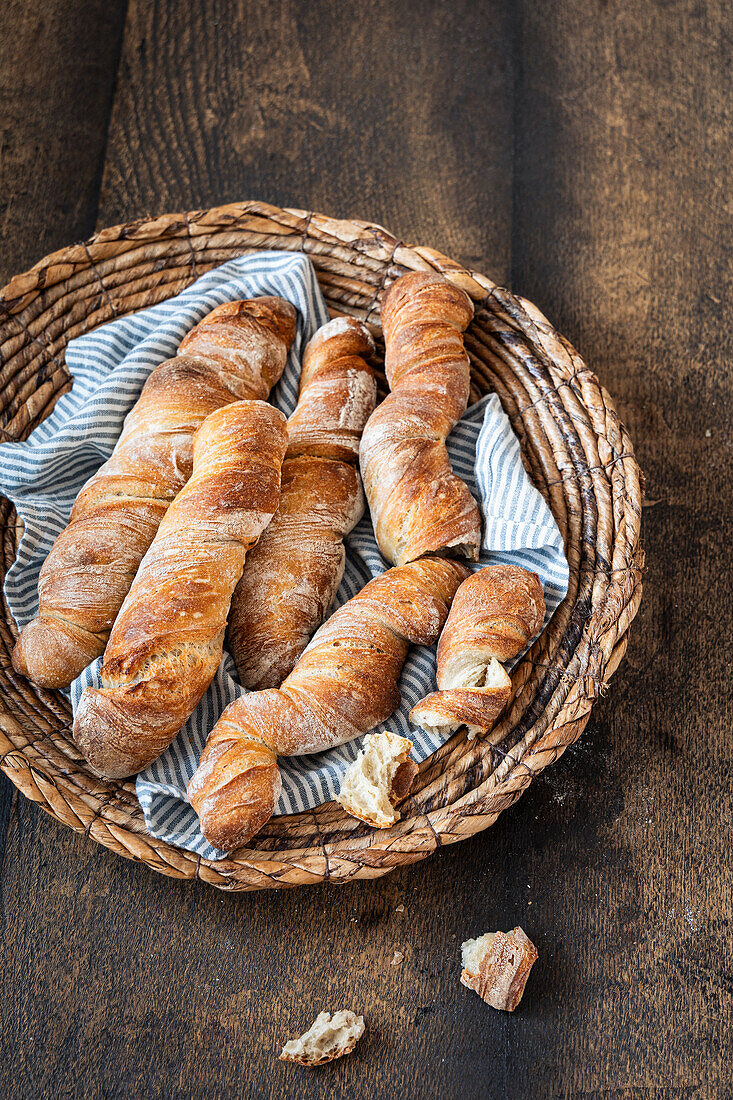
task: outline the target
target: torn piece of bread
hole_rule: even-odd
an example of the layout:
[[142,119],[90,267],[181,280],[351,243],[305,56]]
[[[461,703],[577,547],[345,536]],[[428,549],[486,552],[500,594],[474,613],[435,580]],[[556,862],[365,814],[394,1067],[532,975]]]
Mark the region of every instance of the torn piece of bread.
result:
[[321,1012],[309,1030],[299,1037],[286,1043],[280,1055],[280,1060],[292,1062],[306,1066],[317,1066],[334,1060],[350,1053],[365,1030],[364,1019],[347,1010],[342,1010],[335,1013]]
[[499,932],[486,934],[462,944],[462,964],[461,983],[478,993],[480,997],[494,1008],[513,1012],[522,997],[531,967],[538,958],[537,950],[521,928],[517,927],[507,933]]
[[388,828],[398,821],[400,816],[396,809],[397,805],[407,797],[418,769],[416,764],[410,759],[411,741],[396,734],[386,731],[367,735],[364,740],[364,745],[357,758],[345,773],[337,799],[349,814],[376,828]]
[[466,725],[469,739],[488,732],[494,725],[511,694],[511,681],[501,663],[518,655],[541,628],[545,611],[543,589],[537,575],[513,564],[486,567],[473,574],[458,589],[439,641],[437,653],[437,690],[421,701],[410,711],[410,720],[432,734],[446,736]]
[[409,717],[412,723],[420,726],[430,734],[443,736],[457,731],[462,725],[466,726],[469,740],[491,728],[506,704],[511,692],[511,679],[497,658],[490,658],[486,664],[475,664],[443,677],[440,690],[431,693],[412,708]]

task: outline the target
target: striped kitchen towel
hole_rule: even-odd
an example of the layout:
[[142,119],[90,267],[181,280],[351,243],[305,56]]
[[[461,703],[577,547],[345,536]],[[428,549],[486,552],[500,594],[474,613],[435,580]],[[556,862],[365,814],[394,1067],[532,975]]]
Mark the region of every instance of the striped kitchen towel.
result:
[[[53,541],[67,521],[74,500],[82,486],[111,452],[124,420],[152,368],[174,354],[183,335],[217,304],[239,298],[273,293],[291,301],[299,311],[298,331],[283,377],[270,398],[288,416],[297,402],[301,350],[328,315],[310,260],[298,254],[263,252],[236,259],[206,274],[177,297],[129,317],[121,318],[69,344],[65,359],[75,382],[71,392],[60,399],[51,416],[23,443],[0,444],[0,490],[13,501],[26,526],[17,559],[6,576],[5,591],[9,606],[20,627],[37,613],[37,574]],[[495,394],[489,395],[470,407],[447,441],[454,469],[466,481],[480,504],[484,521],[483,547],[479,567],[498,562],[513,562],[537,572],[544,586],[548,621],[567,592],[568,570],[559,530],[542,496],[533,486],[522,463],[519,444]],[[231,658],[226,652],[214,682],[172,746],[137,778],[136,789],[150,833],[208,858],[223,858],[202,836],[196,816],[186,799],[186,788],[210,729],[227,703],[241,693]],[[288,814],[314,807],[336,796],[343,771],[358,753],[359,740],[325,753],[280,761],[284,788],[275,814]],[[401,678],[402,706],[383,726],[413,740],[413,758],[422,762],[442,741],[408,724],[408,709],[435,687],[435,648],[415,647],[409,655]],[[351,598],[367,581],[385,570],[368,513],[347,539],[347,566],[334,608]],[[85,686],[100,683],[98,659],[71,685],[70,694],[74,709]]]

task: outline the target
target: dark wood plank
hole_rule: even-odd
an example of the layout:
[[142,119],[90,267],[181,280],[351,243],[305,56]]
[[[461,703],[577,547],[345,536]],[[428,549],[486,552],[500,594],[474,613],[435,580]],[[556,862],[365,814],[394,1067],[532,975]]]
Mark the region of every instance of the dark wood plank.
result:
[[320,0],[264,6],[240,0],[198,0],[185,6],[133,0],[130,6],[118,91],[115,100],[99,215],[99,226],[162,211],[211,205],[250,198],[380,222],[411,240],[416,237],[470,264],[488,264],[500,280],[508,274],[511,195],[511,38],[507,5],[497,0],[477,6],[465,0],[446,5],[439,0],[399,3],[377,0],[366,7],[354,0]]
[[0,234],[3,244],[0,262],[0,284],[32,264],[46,253],[90,234],[94,227],[109,114],[126,7],[125,0],[46,0],[41,4],[28,4],[21,0],[8,0],[0,6]]
[[[569,1095],[552,1089],[564,1072],[564,1046],[583,1041],[602,1016],[602,988],[590,986],[595,957],[592,937],[602,906],[609,904],[597,836],[618,814],[618,797],[599,814],[596,792],[607,776],[602,742],[594,736],[487,833],[439,854],[426,863],[374,882],[236,897],[222,895],[202,885],[169,882],[80,839],[20,799],[4,874],[5,951],[0,959],[0,982],[7,989],[3,1013],[5,1052],[0,1077],[14,1098],[64,1096],[96,1100],[112,1097],[218,1098],[355,1097],[364,1100],[455,1097],[486,1098]],[[524,1002],[513,1016],[495,1012],[459,984],[461,940],[468,935],[521,922],[542,952]],[[350,1058],[312,1072],[277,1062],[280,1043],[309,1025],[317,1011],[349,1006],[365,1012],[370,1030]],[[567,836],[582,828],[592,851],[584,861],[567,850]],[[568,937],[568,910],[576,911],[572,942]],[[399,967],[390,966],[395,949],[406,956]]]
[[[512,281],[574,341],[616,398],[648,480],[644,528],[648,570],[644,599],[627,658],[604,704],[593,711],[594,732],[579,752],[595,751],[572,799],[583,796],[559,857],[551,857],[544,879],[559,901],[574,884],[575,900],[545,926],[566,957],[566,982],[553,993],[569,1001],[561,1011],[562,1049],[555,1076],[559,1095],[731,1095],[730,920],[730,677],[733,606],[731,399],[732,338],[725,316],[733,294],[731,213],[727,168],[733,134],[730,110],[731,7],[725,3],[610,4],[577,0],[524,6],[521,31],[522,74],[517,109]],[[531,1088],[533,1066],[547,1058],[548,1035],[528,1030],[519,1082]],[[569,879],[557,894],[552,868]]]
[[[0,6],[0,257],[0,285],[41,258],[47,252],[88,235],[94,229],[109,113],[125,12],[125,0],[79,0],[72,5],[66,0],[44,0],[43,5],[27,4],[19,0],[10,0]],[[14,798],[14,787],[0,775],[0,858]]]

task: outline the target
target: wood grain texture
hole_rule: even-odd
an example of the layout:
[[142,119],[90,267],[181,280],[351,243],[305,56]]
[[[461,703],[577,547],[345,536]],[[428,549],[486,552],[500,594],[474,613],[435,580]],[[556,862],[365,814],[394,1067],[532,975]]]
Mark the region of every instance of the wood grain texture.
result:
[[64,0],[43,0],[43,4],[28,4],[21,0],[8,0],[0,6],[0,235],[3,245],[0,261],[0,279],[4,284],[11,275],[30,266],[47,252],[90,234],[94,227],[109,113],[127,0],[84,0],[83,4]]
[[[593,709],[593,731],[579,752],[596,743],[597,807],[568,834],[563,861],[585,880],[564,922],[563,937],[583,952],[571,965],[571,983],[586,985],[570,1012],[584,1009],[597,1025],[566,1039],[562,1081],[577,1093],[617,1089],[620,1095],[731,1095],[730,1019],[731,923],[730,837],[730,684],[733,578],[729,524],[733,511],[731,431],[731,332],[724,315],[731,306],[733,226],[727,167],[733,131],[730,106],[732,21],[730,5],[715,2],[636,5],[575,0],[523,7],[521,34],[522,78],[517,108],[512,280],[579,348],[614,395],[646,475],[645,540],[648,570],[642,604],[626,659],[604,705]],[[593,936],[581,932],[585,905],[595,910]],[[530,1040],[527,1058],[539,1052]]]
[[109,139],[98,225],[112,224],[151,213],[256,198],[342,217],[368,218],[410,238],[415,236],[472,266],[489,261],[491,276],[503,280],[508,273],[511,194],[511,31],[509,6],[500,0],[483,3],[480,19],[471,0],[411,0],[394,3],[390,0],[316,0],[259,5],[247,0],[195,0],[184,5],[131,0]]
[[[572,339],[617,399],[647,474],[645,596],[628,655],[582,738],[492,829],[425,862],[372,883],[232,897],[154,876],[64,829],[21,798],[8,816],[2,871],[0,1095],[14,1097],[395,1097],[730,1097],[730,778],[731,550],[725,527],[731,513],[730,381],[731,203],[725,191],[730,144],[730,11],[720,0],[641,5],[624,0],[443,5],[417,2],[357,4],[143,4],[130,4],[108,145],[99,225],[151,212],[252,196],[375,220],[511,282]],[[521,924],[540,951],[523,1000],[513,1017],[494,1012],[460,984],[460,942],[468,936]],[[310,1073],[275,1060],[281,1043],[306,1028],[319,1010],[344,1007],[364,1012],[369,1030],[351,1057]],[[25,74],[39,97],[56,77],[52,66]],[[15,236],[3,250],[4,266],[21,256]],[[35,226],[54,218],[45,196]],[[68,182],[56,165],[48,194]]]

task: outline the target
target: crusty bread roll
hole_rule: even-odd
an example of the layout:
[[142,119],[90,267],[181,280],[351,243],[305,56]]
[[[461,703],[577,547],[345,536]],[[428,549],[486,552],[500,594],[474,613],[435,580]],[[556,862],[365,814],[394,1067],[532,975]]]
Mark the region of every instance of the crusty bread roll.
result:
[[341,316],[333,319],[316,332],[304,351],[298,404],[288,422],[288,458],[310,454],[357,464],[362,431],[376,403],[376,379],[365,358],[374,353],[374,341],[366,326],[354,318]]
[[444,441],[466,409],[470,387],[470,366],[461,335],[473,317],[473,305],[465,293],[436,273],[415,272],[399,278],[389,287],[381,311],[386,350],[385,367],[391,393],[375,410],[364,429],[360,454],[361,471],[380,552],[397,566],[429,553],[477,559],[481,538],[481,521],[478,506],[464,482],[453,473]]
[[365,1031],[364,1019],[348,1010],[342,1010],[332,1014],[325,1012],[320,1013],[309,1030],[297,1039],[287,1042],[280,1055],[280,1060],[291,1062],[310,1067],[325,1064],[350,1053]]
[[400,703],[398,680],[410,644],[429,645],[437,639],[456,590],[469,571],[462,563],[441,559],[424,559],[389,571],[371,581],[352,599],[336,611],[317,632],[281,688],[248,693],[228,706],[212,731],[188,790],[189,798],[199,816],[204,834],[219,849],[231,850],[245,843],[271,816],[281,788],[276,756],[309,754],[331,748],[367,732],[390,716]]
[[396,807],[407,797],[419,767],[409,758],[413,742],[389,731],[366,735],[361,752],[344,774],[336,801],[340,803],[349,814],[376,828],[389,828],[401,817]]
[[106,776],[119,777],[137,772],[159,756],[194,710],[214,676],[222,655],[226,619],[233,591],[242,574],[246,553],[255,543],[276,510],[279,498],[280,471],[287,444],[286,420],[282,413],[262,401],[241,401],[216,410],[203,423],[194,437],[193,474],[170,506],[143,561],[113,627],[101,669],[102,689],[85,688],[75,714],[74,738],[89,762]]
[[338,590],[345,564],[344,535],[353,528],[363,512],[363,495],[357,468],[337,460],[300,456],[283,462],[280,508],[251,556],[233,599],[228,628],[228,646],[236,662],[241,683],[250,690],[279,686],[294,666],[316,627],[322,622]]
[[296,311],[290,303],[278,298],[265,297],[223,304],[212,311],[183,339],[176,357],[155,367],[127,419],[111,457],[79,492],[68,525],[55,542],[39,575],[39,613],[22,631],[13,653],[14,669],[40,685],[53,688],[66,686],[103,652],[109,632],[140,564],[168,507],[191,473],[193,433],[207,415],[218,408],[244,398],[264,399],[283,372],[288,349],[296,333]]
[[439,642],[437,656],[437,691],[430,694],[410,710],[410,721],[429,731],[444,735],[466,724],[469,739],[491,729],[508,700],[511,689],[511,680],[500,662],[508,661],[524,649],[541,628],[545,612],[543,589],[537,575],[517,566],[508,564],[487,567],[473,574],[458,590]]
[[304,352],[299,402],[288,423],[289,445],[282,473],[282,491],[278,511],[247,561],[245,572],[232,600],[227,642],[236,662],[242,684],[250,690],[279,686],[292,669],[314,631],[323,620],[338,590],[345,566],[344,537],[363,515],[364,499],[356,463],[361,432],[376,402],[376,384],[373,373],[363,357],[375,349],[367,327],[353,318],[339,317],[320,328]]
[[462,964],[461,983],[474,991],[485,1001],[497,1010],[514,1011],[522,997],[531,968],[538,957],[537,950],[519,925],[509,932],[488,933],[476,939],[465,941],[462,945]]

